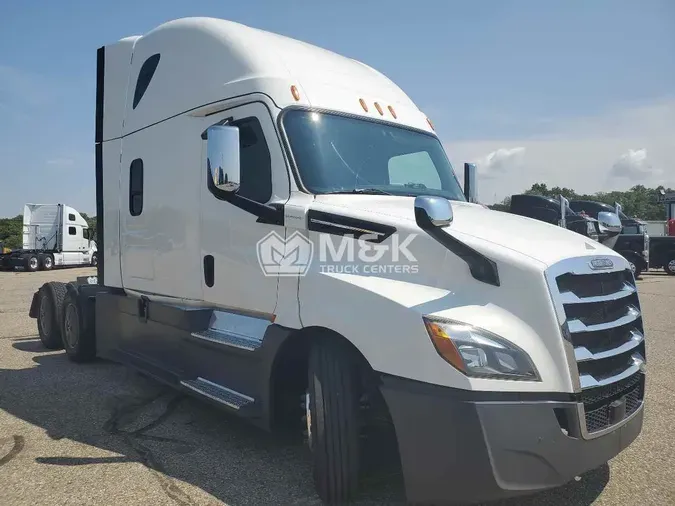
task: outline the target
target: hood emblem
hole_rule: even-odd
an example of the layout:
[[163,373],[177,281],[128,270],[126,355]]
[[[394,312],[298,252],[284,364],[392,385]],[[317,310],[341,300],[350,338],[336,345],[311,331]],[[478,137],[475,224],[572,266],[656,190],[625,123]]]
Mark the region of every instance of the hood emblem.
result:
[[614,265],[612,260],[608,258],[595,258],[589,262],[590,267],[594,270],[598,270],[611,269]]

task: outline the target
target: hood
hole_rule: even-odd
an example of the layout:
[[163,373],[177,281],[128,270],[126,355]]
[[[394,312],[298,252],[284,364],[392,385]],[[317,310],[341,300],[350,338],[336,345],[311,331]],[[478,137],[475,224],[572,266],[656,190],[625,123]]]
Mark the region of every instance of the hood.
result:
[[[500,246],[525,255],[549,266],[566,258],[590,255],[616,255],[612,250],[595,241],[572,231],[536,220],[505,212],[490,210],[481,205],[464,202],[452,201],[454,219],[452,223],[444,230],[461,240],[463,236],[473,238]],[[313,207],[344,215],[358,217],[377,222],[385,217],[405,220],[410,226],[415,227],[414,206],[414,197],[369,195],[316,195]]]

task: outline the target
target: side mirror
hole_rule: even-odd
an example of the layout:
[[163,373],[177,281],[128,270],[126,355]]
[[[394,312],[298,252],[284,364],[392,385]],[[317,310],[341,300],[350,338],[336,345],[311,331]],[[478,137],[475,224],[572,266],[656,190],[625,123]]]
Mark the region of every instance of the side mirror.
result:
[[452,206],[449,200],[441,197],[431,196],[419,196],[415,198],[414,204],[415,216],[417,224],[423,229],[428,229],[436,227],[443,227],[449,225],[453,219],[453,213]]
[[622,230],[622,224],[618,214],[609,212],[600,212],[598,215],[598,222],[600,233],[612,236],[620,234]]
[[206,132],[207,144],[207,168],[208,174],[217,189],[230,193],[234,193],[238,191],[240,183],[240,154],[239,131],[237,127],[219,125],[215,125],[208,128]]
[[464,193],[465,197],[468,202],[477,202],[477,184],[476,179],[477,169],[476,164],[472,163],[464,163]]

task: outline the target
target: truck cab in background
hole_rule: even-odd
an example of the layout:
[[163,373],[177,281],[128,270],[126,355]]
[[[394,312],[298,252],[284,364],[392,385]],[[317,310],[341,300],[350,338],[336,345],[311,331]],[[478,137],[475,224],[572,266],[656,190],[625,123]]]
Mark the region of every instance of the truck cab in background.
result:
[[[617,203],[615,208],[621,219],[624,229],[618,241],[616,250],[622,253],[631,262],[640,260],[635,255],[631,255],[629,251],[637,252],[638,248],[642,248],[643,252],[641,256],[644,261],[642,265],[643,269],[653,268],[657,269],[662,268],[667,274],[675,275],[675,236],[648,236],[646,223],[636,218],[630,217],[623,213],[621,205]],[[581,209],[592,215],[613,208],[609,205],[599,202],[583,200],[571,201],[572,208]]]
[[10,252],[0,257],[0,267],[6,269],[18,268],[31,272],[39,270],[50,270],[55,267],[68,267],[96,265],[97,259],[97,246],[93,239],[94,235],[86,221],[76,209],[62,204],[30,204],[25,204],[23,213],[22,248]]
[[[167,22],[143,35],[128,37],[100,48],[97,55],[96,132],[97,236],[100,246],[97,277],[67,284],[47,283],[36,292],[29,311],[47,348],[63,347],[71,360],[82,363],[98,356],[121,362],[271,432],[282,425],[306,434],[318,496],[328,504],[343,504],[355,497],[363,475],[362,456],[371,435],[381,435],[399,457],[408,502],[419,504],[490,500],[557,487],[605,463],[633,442],[643,428],[646,347],[636,283],[626,259],[601,243],[552,224],[489,210],[473,201],[470,184],[462,188],[431,122],[403,90],[380,72],[360,62],[296,40],[221,19],[189,18]],[[621,230],[600,220],[598,239]]]
[[647,232],[647,228],[644,222],[627,216],[623,213],[621,204],[617,203],[613,206],[601,202],[576,199],[571,199],[568,204],[575,212],[595,218],[602,212],[613,212],[619,216],[622,226],[622,230],[613,249],[623,255],[629,262],[636,278],[640,276],[642,272],[648,270],[650,266],[650,237]]
[[541,195],[517,194],[511,196],[509,211],[514,214],[531,218],[568,229],[601,243],[608,247],[613,249],[621,230],[621,223],[614,211],[604,212],[594,217],[587,216],[577,213],[571,208],[568,200],[561,195],[557,199]]

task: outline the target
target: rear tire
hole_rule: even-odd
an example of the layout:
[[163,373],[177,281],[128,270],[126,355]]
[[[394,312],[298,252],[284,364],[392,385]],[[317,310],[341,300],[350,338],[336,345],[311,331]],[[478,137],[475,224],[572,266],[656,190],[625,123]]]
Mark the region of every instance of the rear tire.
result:
[[52,269],[54,265],[54,260],[51,254],[46,254],[40,257],[40,269],[43,270],[52,270]]
[[98,253],[93,253],[91,259],[91,266],[97,266],[98,261],[97,254]]
[[308,434],[314,462],[314,479],[316,490],[320,498],[327,504],[341,504],[349,501],[356,493],[358,485],[360,454],[359,441],[360,426],[359,421],[359,399],[358,384],[355,364],[348,350],[338,342],[318,337],[310,352],[308,372],[309,379],[308,398]]
[[25,257],[24,262],[25,270],[29,272],[34,272],[38,270],[40,265],[38,256],[34,254],[30,254]]
[[95,328],[93,310],[86,307],[82,307],[77,289],[71,285],[68,288],[63,304],[62,328],[63,344],[67,355],[69,359],[75,362],[88,362],[94,360],[96,356]]
[[63,348],[60,318],[66,293],[66,285],[58,282],[50,282],[44,284],[39,291],[39,310],[37,320],[38,331],[41,342],[46,348],[55,350]]

